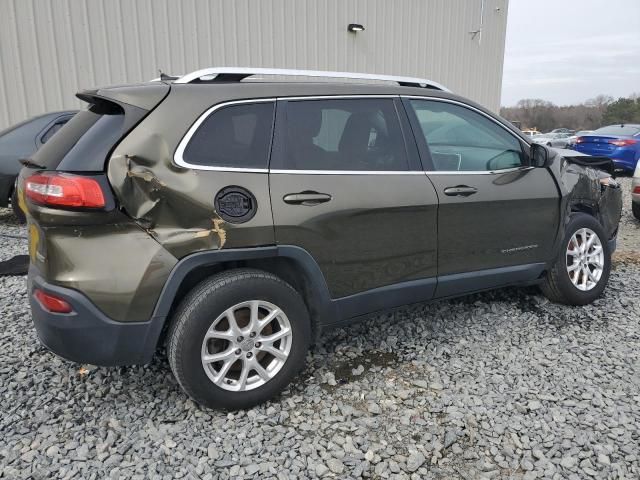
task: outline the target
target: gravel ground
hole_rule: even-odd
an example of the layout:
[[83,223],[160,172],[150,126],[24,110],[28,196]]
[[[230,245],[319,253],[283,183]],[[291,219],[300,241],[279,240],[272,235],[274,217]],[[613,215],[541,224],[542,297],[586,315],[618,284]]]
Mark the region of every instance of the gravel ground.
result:
[[[631,217],[628,192],[614,269],[606,295],[591,306],[572,308],[549,303],[534,288],[497,291],[444,302],[408,307],[323,336],[321,344],[309,355],[309,367],[279,399],[248,411],[229,413],[202,410],[183,395],[170,373],[163,353],[147,367],[109,369],[69,363],[49,353],[37,342],[29,317],[23,277],[0,277],[0,392],[2,416],[0,422],[0,478],[195,478],[347,478],[351,477],[428,479],[519,478],[640,478],[640,224]],[[23,228],[14,224],[8,210],[0,211],[1,235],[0,261],[27,250]],[[622,180],[627,193],[631,180]]]

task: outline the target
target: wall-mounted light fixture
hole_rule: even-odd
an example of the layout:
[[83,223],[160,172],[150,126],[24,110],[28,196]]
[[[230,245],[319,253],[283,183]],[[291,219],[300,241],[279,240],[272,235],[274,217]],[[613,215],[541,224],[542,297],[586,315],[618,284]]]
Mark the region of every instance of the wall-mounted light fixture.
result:
[[364,31],[365,29],[363,25],[354,23],[352,23],[348,25],[347,30],[350,32],[356,33],[360,31]]

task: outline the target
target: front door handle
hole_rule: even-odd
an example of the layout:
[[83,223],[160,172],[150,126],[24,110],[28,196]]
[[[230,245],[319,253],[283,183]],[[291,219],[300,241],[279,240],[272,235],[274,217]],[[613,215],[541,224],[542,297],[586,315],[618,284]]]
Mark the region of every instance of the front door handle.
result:
[[462,196],[466,197],[476,193],[477,192],[477,188],[464,185],[457,185],[459,186],[449,187],[445,188],[444,191],[445,195],[450,196]]
[[311,206],[330,201],[332,199],[331,195],[325,193],[321,193],[313,191],[302,191],[304,192],[286,194],[283,198],[283,202],[294,205],[302,205]]

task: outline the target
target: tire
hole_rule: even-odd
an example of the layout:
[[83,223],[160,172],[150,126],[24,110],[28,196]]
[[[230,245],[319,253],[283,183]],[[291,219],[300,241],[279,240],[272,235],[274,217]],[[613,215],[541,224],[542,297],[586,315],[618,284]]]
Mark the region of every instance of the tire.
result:
[[19,205],[19,201],[17,197],[17,190],[18,189],[14,188],[11,197],[11,206],[15,216],[16,216],[19,223],[26,223],[26,215],[22,210]]
[[[541,285],[541,289],[544,295],[552,301],[570,305],[585,305],[592,302],[601,295],[607,284],[611,268],[611,252],[604,232],[599,222],[592,216],[582,213],[577,213],[572,215],[566,228],[564,238],[557,257],[552,267],[547,273]],[[591,259],[597,259],[603,266],[599,269],[589,260],[587,268],[597,276],[600,271],[598,280],[594,282],[593,286],[583,285],[584,289],[578,288],[572,279],[568,270],[568,262],[579,267],[570,274],[582,285],[585,277],[591,284],[591,277],[583,273],[579,258],[568,254],[568,249],[575,250],[575,245],[571,243],[574,234],[578,234],[586,228],[597,236],[596,242],[600,243],[602,255],[592,253]],[[597,249],[590,249],[594,253]]]
[[[223,272],[203,281],[187,294],[174,314],[168,337],[168,358],[173,374],[184,391],[196,402],[206,407],[220,409],[245,409],[268,400],[283,390],[303,367],[311,338],[311,325],[306,305],[298,292],[290,285],[271,273],[250,269],[237,269]],[[274,320],[254,329],[247,323],[254,317],[265,321],[268,314],[274,314]],[[224,361],[206,363],[205,358],[218,354],[226,355]],[[232,335],[232,322],[228,312],[235,307],[232,318],[242,331],[236,329]],[[250,368],[260,362],[264,377]],[[280,359],[267,352],[268,345],[279,352]],[[277,334],[283,336],[281,340],[266,340]],[[246,382],[242,382],[242,374],[247,369]],[[205,334],[215,337],[205,342]],[[259,314],[253,316],[254,304]],[[255,337],[250,336],[251,329],[255,331]]]
[[640,220],[640,202],[632,202],[632,212],[636,219]]

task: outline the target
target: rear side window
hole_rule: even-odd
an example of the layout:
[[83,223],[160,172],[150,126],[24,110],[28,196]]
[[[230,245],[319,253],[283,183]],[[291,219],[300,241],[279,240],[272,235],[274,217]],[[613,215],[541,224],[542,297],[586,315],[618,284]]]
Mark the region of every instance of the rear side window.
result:
[[393,99],[328,99],[326,100],[304,100],[287,102],[283,137],[284,151],[274,163],[274,167],[295,170],[381,171],[408,171],[407,155],[403,137]]
[[189,141],[182,155],[182,159],[189,165],[210,167],[255,168],[264,169],[268,168],[268,163],[274,116],[274,102],[262,102],[258,103],[237,104],[225,106],[214,111],[199,126]]

